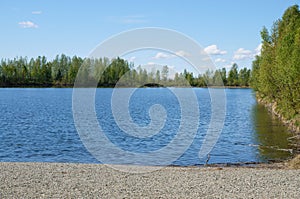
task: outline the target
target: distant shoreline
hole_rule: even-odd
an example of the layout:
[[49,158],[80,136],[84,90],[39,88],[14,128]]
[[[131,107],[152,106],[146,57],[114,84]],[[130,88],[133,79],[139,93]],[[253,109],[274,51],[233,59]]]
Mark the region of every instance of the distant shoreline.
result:
[[[173,86],[151,86],[137,87],[123,86],[125,87],[119,86],[118,87],[112,86],[99,86],[97,88],[216,88],[235,89],[252,89],[252,87],[248,86],[213,86],[199,87],[195,87]],[[10,86],[0,86],[0,88],[74,88],[74,85],[56,85],[45,84],[41,85],[22,85],[14,86],[16,85]],[[96,87],[90,86],[92,87],[82,87],[83,88],[94,88]],[[76,87],[76,88],[80,88],[80,87]]]

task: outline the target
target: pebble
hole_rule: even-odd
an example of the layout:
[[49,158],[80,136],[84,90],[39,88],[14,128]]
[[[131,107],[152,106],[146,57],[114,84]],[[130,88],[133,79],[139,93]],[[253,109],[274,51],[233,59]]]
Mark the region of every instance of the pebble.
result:
[[269,168],[259,168],[237,167],[232,168],[194,167],[167,167],[154,171],[146,173],[131,173],[119,171],[107,165],[95,164],[76,164],[54,163],[12,163],[0,162],[0,198],[300,198],[300,170]]

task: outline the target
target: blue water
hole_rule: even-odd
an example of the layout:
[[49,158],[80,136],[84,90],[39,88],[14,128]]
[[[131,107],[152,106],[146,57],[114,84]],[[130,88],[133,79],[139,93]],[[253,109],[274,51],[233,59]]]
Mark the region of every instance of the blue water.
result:
[[[74,124],[72,108],[72,89],[49,88],[45,89],[31,88],[9,88],[0,90],[0,161],[35,162],[67,162],[90,163],[100,163],[97,159],[86,149],[77,132]],[[285,127],[271,117],[264,108],[256,104],[254,94],[251,89],[226,89],[226,116],[223,129],[216,144],[210,153],[209,163],[265,162],[271,160],[280,160],[288,158],[293,154],[287,151],[274,149],[274,145],[280,149],[291,149],[292,143],[287,138],[291,136]],[[113,89],[97,89],[95,108],[98,121],[109,140],[117,147],[125,151],[136,153],[147,153],[155,151],[168,145],[174,138],[180,125],[181,115],[179,101],[168,88],[141,88],[136,90],[130,99],[128,106],[132,121],[140,126],[145,127],[150,124],[149,108],[157,103],[164,107],[166,114],[166,120],[161,130],[153,136],[141,138],[130,135],[123,131],[116,122],[111,109],[111,98]],[[176,160],[171,164],[176,165],[196,165],[205,163],[206,158],[199,158],[198,154],[207,131],[211,116],[211,100],[208,89],[200,88],[192,89],[196,94],[199,106],[200,115],[197,133],[188,149]],[[124,162],[131,164],[130,160]]]

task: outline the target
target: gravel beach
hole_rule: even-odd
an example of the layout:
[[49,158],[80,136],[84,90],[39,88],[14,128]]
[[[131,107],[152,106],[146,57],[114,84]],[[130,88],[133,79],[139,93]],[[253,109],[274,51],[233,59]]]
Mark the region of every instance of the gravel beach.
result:
[[168,167],[152,172],[137,174],[121,172],[106,165],[94,164],[74,164],[52,163],[0,163],[0,198],[300,198],[300,170],[295,170],[272,168],[222,167]]

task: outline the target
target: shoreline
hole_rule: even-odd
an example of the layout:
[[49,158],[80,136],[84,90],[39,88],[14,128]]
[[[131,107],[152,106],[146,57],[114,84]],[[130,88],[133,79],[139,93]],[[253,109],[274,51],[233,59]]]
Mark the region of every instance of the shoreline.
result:
[[92,163],[70,162],[17,162],[13,162],[7,161],[1,162],[0,160],[0,165],[1,163],[16,164],[61,164],[66,165],[70,164],[79,165],[102,165],[110,167],[138,167],[161,168],[159,169],[168,168],[200,168],[198,169],[207,168],[257,168],[284,169],[288,169],[287,164],[293,159],[290,159],[286,160],[279,161],[261,162],[248,162],[226,163],[215,163],[207,164],[189,165],[185,166],[181,165],[168,165],[164,166],[156,165],[140,165],[122,164],[118,164],[114,165],[114,164]]
[[[293,120],[288,120],[277,110],[277,106],[276,102],[271,102],[267,100],[260,97],[258,93],[256,93],[256,97],[257,103],[258,103],[264,106],[268,109],[269,113],[276,117],[277,118],[287,127],[289,131],[293,133],[293,138],[296,138],[298,141],[297,146],[299,149],[300,145],[300,125],[296,125],[297,123],[299,124],[300,122],[300,120],[295,119]],[[285,164],[290,164],[290,166],[298,168],[300,168],[300,154],[296,153],[292,159],[290,160],[285,161],[284,160]]]
[[108,165],[92,164],[52,163],[18,163],[0,162],[0,179],[2,183],[0,185],[0,198],[7,198],[79,198],[83,197],[94,198],[178,198],[281,198],[299,198],[300,194],[300,179],[296,177],[300,175],[300,170],[271,168],[227,167],[165,167],[161,169],[146,173],[134,173],[122,172],[114,169]]
[[[132,86],[116,87],[119,88],[215,88],[234,89],[253,89],[249,86],[214,86],[210,85],[212,86],[202,86],[204,87],[194,86],[189,87],[181,86],[154,86],[136,87]],[[54,85],[50,86],[47,84],[46,86],[36,85],[29,85],[11,86],[0,86],[0,88],[39,88],[74,88],[74,85]],[[84,88],[117,88],[114,86],[98,86],[96,87],[81,87]],[[75,87],[78,88],[82,88],[80,87]]]
[[271,114],[275,116],[286,126],[287,126],[290,131],[300,138],[300,126],[297,126],[296,123],[300,121],[295,119],[293,120],[288,120],[278,111],[277,110],[277,106],[276,102],[270,102],[258,96],[258,94],[256,94],[256,98],[258,103],[261,104],[266,107]]

